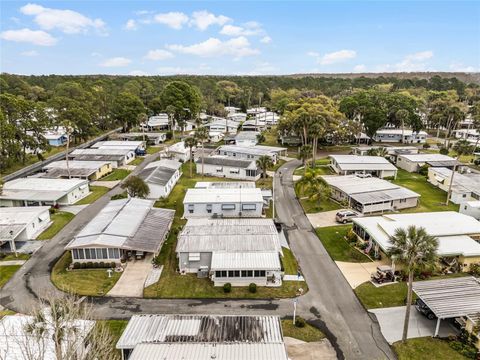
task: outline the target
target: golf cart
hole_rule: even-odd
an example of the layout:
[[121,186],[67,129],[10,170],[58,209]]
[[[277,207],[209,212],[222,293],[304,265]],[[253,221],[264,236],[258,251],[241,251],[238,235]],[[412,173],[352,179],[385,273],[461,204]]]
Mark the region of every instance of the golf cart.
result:
[[432,320],[436,318],[436,316],[431,310],[421,299],[417,299],[415,303],[415,305],[416,309],[430,320]]
[[371,280],[376,283],[380,284],[388,282],[395,282],[396,278],[396,277],[393,270],[390,266],[386,265],[379,265],[381,266],[377,266],[376,272],[371,275]]

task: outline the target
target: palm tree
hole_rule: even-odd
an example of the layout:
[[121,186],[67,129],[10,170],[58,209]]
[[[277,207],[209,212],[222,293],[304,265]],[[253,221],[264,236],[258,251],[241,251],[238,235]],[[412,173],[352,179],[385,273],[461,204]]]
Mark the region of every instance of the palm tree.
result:
[[377,156],[383,157],[387,157],[388,156],[388,152],[386,148],[385,147],[381,147],[377,149]]
[[302,162],[304,166],[304,175],[306,174],[307,166],[307,161],[310,155],[312,150],[312,146],[310,145],[304,145],[299,148],[298,158],[303,161]]
[[389,252],[390,257],[404,266],[404,270],[408,273],[408,290],[405,319],[402,338],[402,342],[405,342],[407,338],[412,298],[412,288],[414,271],[425,267],[434,264],[437,258],[438,241],[436,237],[429,235],[423,227],[409,226],[406,230],[403,228],[399,228],[395,231],[394,235],[390,237],[391,246]]
[[63,126],[65,130],[65,134],[67,138],[66,149],[66,164],[68,176],[69,180],[71,178],[69,164],[69,156],[70,138],[71,134],[73,131],[73,125],[70,120],[63,120],[62,122],[62,126]]
[[405,141],[404,133],[405,125],[405,120],[408,120],[409,114],[409,113],[407,110],[403,109],[399,109],[395,114],[396,117],[401,123],[402,136],[401,143],[404,143]]
[[197,128],[194,135],[196,139],[201,145],[202,153],[201,152],[202,172],[202,179],[204,176],[204,142],[208,140],[209,138],[209,133],[208,128],[204,127],[199,127],[201,128]]
[[262,178],[265,179],[266,177],[268,168],[273,165],[273,162],[269,156],[265,155],[263,155],[258,158],[256,162],[257,167],[259,167],[262,171]]
[[378,154],[378,148],[371,148],[367,150],[366,155],[369,156],[377,156]]
[[193,163],[193,146],[194,148],[197,144],[197,140],[193,137],[192,136],[185,138],[184,141],[185,146],[189,148],[190,152],[190,177],[194,176],[193,175],[192,169]]
[[309,200],[314,201],[318,201],[319,205],[322,199],[330,196],[330,188],[328,184],[319,174],[318,169],[308,169],[305,173],[303,177],[298,181],[296,185],[303,195],[307,195]]
[[175,107],[172,105],[168,105],[166,108],[166,112],[168,116],[170,123],[170,128],[172,132],[172,139],[175,140]]

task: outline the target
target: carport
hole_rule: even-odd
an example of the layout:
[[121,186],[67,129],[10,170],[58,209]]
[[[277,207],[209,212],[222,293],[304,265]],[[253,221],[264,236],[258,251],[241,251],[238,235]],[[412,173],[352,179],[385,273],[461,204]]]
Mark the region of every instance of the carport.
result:
[[450,318],[461,317],[480,312],[480,281],[473,276],[465,277],[435,280],[415,282],[413,284],[413,290],[420,299],[424,302],[437,318],[437,322],[434,337],[438,336],[441,320]]

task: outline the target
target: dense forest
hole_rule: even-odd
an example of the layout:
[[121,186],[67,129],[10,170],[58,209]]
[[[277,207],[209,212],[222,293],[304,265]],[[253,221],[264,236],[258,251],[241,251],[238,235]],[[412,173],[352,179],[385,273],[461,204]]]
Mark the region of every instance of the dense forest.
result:
[[468,116],[479,122],[479,108],[480,88],[478,84],[462,82],[456,78],[433,76],[429,78],[411,78],[390,76],[365,77],[271,76],[197,76],[143,77],[98,75],[86,76],[27,76],[0,74],[1,170],[16,162],[25,162],[26,149],[38,149],[38,156],[49,146],[39,134],[57,126],[64,126],[74,142],[84,140],[103,131],[120,126],[127,130],[137,125],[147,117],[160,112],[167,112],[181,128],[187,119],[198,121],[198,114],[204,110],[207,114],[225,116],[224,105],[238,106],[243,111],[252,106],[262,105],[283,115],[278,129],[281,133],[299,136],[302,140],[302,153],[311,153],[327,136],[334,142],[350,141],[354,134],[363,131],[371,136],[379,128],[387,124],[407,126],[416,130],[427,127],[453,130],[458,122]]

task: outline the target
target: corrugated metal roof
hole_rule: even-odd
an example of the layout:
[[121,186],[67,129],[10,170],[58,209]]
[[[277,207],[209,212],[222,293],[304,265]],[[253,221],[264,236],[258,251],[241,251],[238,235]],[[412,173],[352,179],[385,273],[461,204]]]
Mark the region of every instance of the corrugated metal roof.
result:
[[193,218],[188,221],[178,238],[176,252],[202,252],[219,251],[232,252],[255,251],[280,251],[281,247],[278,232],[274,224],[272,219],[256,218],[224,219]]
[[244,189],[249,188],[255,188],[256,186],[255,182],[247,181],[236,181],[226,182],[220,181],[218,182],[198,182],[195,184],[195,188],[212,189],[233,189],[240,188]]
[[422,163],[431,162],[456,161],[457,160],[449,156],[440,154],[432,153],[423,153],[421,154],[412,154],[400,155],[399,158],[403,158],[408,160],[412,162],[420,162]]
[[0,196],[0,199],[39,201],[56,201],[75,189],[84,186],[88,186],[88,181],[81,179],[55,179],[35,177],[28,178],[21,178],[10,181],[4,184],[3,192]]
[[131,349],[141,343],[183,343],[187,344],[196,343],[226,344],[233,343],[262,343],[266,344],[283,343],[280,319],[275,316],[198,315],[133,315],[116,345],[116,349]]
[[235,153],[255,155],[271,155],[288,150],[285,148],[259,145],[251,146],[226,145],[225,145],[218,147],[218,151],[234,152]]
[[278,252],[236,252],[232,253],[228,252],[213,252],[210,267],[213,270],[230,270],[228,269],[256,270],[260,269],[265,270],[280,270],[281,266]]
[[176,360],[194,359],[197,360],[211,360],[213,359],[220,360],[287,360],[288,356],[286,352],[284,344],[242,343],[238,344],[212,344],[208,343],[196,344],[174,343],[155,344],[151,343],[147,344],[140,344],[136,346],[128,360],[157,360],[161,359]]
[[417,295],[434,313],[437,317],[443,319],[469,315],[480,312],[480,280],[470,276],[468,277],[452,278],[424,281],[413,282],[413,290]]
[[91,148],[116,149],[116,148],[123,149],[128,149],[135,150],[135,149],[143,147],[143,141],[124,141],[114,140],[112,141],[99,141],[92,145]]
[[[204,158],[204,164],[207,164],[221,166],[226,166],[240,168],[256,168],[255,160],[236,159],[231,157],[225,156],[209,156]],[[202,161],[200,157],[196,162],[196,163],[201,165]]]
[[0,241],[8,241],[13,240],[30,224],[39,218],[46,222],[49,218],[49,207],[45,206],[38,207],[0,207]]
[[[98,170],[110,163],[103,161],[83,161],[71,160],[69,161],[68,162],[68,166],[70,170],[75,169],[89,169]],[[44,169],[57,168],[62,168],[66,169],[67,167],[67,162],[64,160],[60,161],[55,161],[44,166]]]
[[372,192],[376,191],[396,189],[401,187],[388,181],[374,177],[366,178],[362,178],[355,175],[347,175],[343,176],[333,175],[323,175],[322,178],[331,186],[337,188],[348,195],[350,195],[367,192]]
[[125,155],[101,155],[87,154],[84,154],[80,155],[72,155],[74,156],[68,155],[74,158],[75,160],[86,161],[90,161],[94,162],[101,161],[107,161],[111,162],[112,161],[121,161],[124,159]]
[[227,202],[240,203],[251,202],[262,203],[263,199],[261,189],[257,188],[247,188],[243,189],[239,188],[210,188],[206,189],[196,188],[188,189],[183,201],[184,204],[205,203],[229,203]]
[[[157,166],[150,166],[142,170],[138,175],[140,177],[148,183],[164,186],[166,185],[178,170],[180,166],[176,168],[172,168],[169,164],[157,164]],[[160,163],[164,160],[157,162]]]
[[41,178],[48,178],[53,179],[73,177],[73,178],[80,177],[88,177],[96,173],[98,169],[94,168],[72,168],[68,170],[65,168],[48,168],[45,172],[40,175]]
[[133,153],[133,151],[128,149],[120,149],[122,148],[114,149],[105,149],[93,148],[90,148],[86,149],[76,149],[69,154],[70,156],[74,156],[75,157],[81,155],[120,155],[125,156],[130,153]]
[[406,188],[399,187],[395,189],[381,190],[369,192],[360,193],[351,195],[351,198],[361,204],[371,204],[379,202],[390,201],[404,199],[412,198],[416,198],[420,197],[420,195]]
[[156,252],[161,246],[164,236],[169,229],[174,215],[174,210],[153,208],[154,201],[134,198],[109,201],[111,202],[100,211],[98,215],[90,221],[66,247],[66,249],[70,249],[78,247],[88,247],[96,245],[100,246],[113,247],[151,252]]
[[386,159],[382,157],[378,156],[370,156],[348,155],[330,155],[329,157],[335,160],[338,167],[342,170],[397,170],[395,166]]

